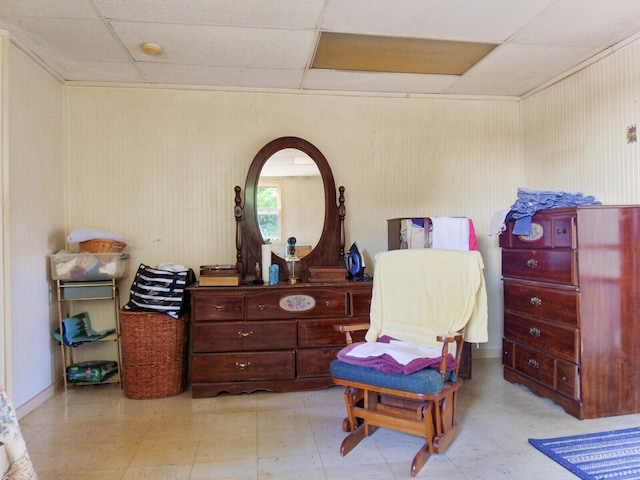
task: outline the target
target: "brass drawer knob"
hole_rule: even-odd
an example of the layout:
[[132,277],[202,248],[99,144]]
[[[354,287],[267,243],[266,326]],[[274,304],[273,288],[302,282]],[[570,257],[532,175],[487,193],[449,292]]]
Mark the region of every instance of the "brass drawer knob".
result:
[[531,327],[529,331],[530,335],[534,337],[540,337],[541,335],[541,331],[538,329],[534,327]]
[[251,362],[235,362],[235,367],[242,370],[246,369],[251,366]]
[[534,296],[530,298],[530,304],[535,307],[538,307],[542,305],[542,300],[539,298]]
[[267,306],[266,304],[258,304],[257,306],[256,304],[256,309],[260,311],[262,311],[266,310]]
[[537,267],[538,265],[538,264],[537,260],[533,259],[529,259],[527,262],[527,267],[532,269]]
[[529,359],[528,361],[528,365],[532,368],[537,369],[539,368],[539,362],[534,359]]
[[225,306],[222,304],[218,304],[213,307],[216,311],[220,311],[224,310]]
[[253,331],[238,331],[238,336],[241,338],[246,338],[252,335],[253,335]]

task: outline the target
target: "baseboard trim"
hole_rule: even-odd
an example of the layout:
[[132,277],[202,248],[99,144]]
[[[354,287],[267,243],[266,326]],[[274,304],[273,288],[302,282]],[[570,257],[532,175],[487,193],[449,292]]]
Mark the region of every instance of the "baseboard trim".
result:
[[56,390],[55,385],[51,385],[51,386],[44,390],[27,402],[16,409],[16,414],[19,420],[20,419],[25,416],[36,408],[43,404],[43,403],[54,395]]
[[476,348],[474,344],[472,344],[472,350],[471,348],[472,355],[472,359],[493,358],[501,358],[502,352],[500,348]]

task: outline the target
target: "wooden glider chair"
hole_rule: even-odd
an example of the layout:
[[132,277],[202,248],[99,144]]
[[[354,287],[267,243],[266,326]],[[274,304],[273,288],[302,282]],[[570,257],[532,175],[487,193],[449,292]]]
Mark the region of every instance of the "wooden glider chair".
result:
[[[348,344],[330,365],[334,383],[343,386],[347,417],[343,422],[343,430],[350,433],[341,444],[340,453],[344,457],[364,438],[380,427],[424,437],[425,443],[415,456],[411,468],[411,475],[416,476],[431,454],[443,452],[459,432],[456,416],[457,393],[463,381],[457,377],[463,339],[474,343],[487,341],[487,302],[482,258],[478,251],[465,252],[449,250],[424,249],[420,250],[398,250],[381,253],[377,256],[373,282],[373,291],[369,325],[335,327],[346,334]],[[364,342],[351,343],[350,332],[360,328],[368,329]]]

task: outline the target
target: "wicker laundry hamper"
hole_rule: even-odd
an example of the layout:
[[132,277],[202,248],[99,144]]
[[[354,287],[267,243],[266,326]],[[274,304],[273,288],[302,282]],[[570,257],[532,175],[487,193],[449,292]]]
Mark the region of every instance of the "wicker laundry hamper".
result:
[[170,397],[181,393],[186,389],[187,367],[188,319],[187,313],[177,318],[161,313],[131,311],[120,309],[123,385],[125,397],[133,399],[149,399]]

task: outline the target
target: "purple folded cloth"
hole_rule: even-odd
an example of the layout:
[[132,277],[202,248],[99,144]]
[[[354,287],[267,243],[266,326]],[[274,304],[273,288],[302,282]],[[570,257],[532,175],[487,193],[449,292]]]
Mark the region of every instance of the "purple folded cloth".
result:
[[[406,364],[402,364],[397,361],[390,355],[384,353],[380,355],[365,357],[360,357],[350,356],[349,352],[358,346],[367,342],[357,342],[347,346],[338,352],[337,357],[339,361],[359,366],[364,366],[374,368],[387,373],[394,373],[409,374],[414,373],[425,368],[438,368],[442,357],[430,358],[417,358]],[[446,360],[446,371],[456,370],[457,362],[451,354],[448,354]],[[392,339],[386,335],[378,339],[378,343],[389,343]]]

